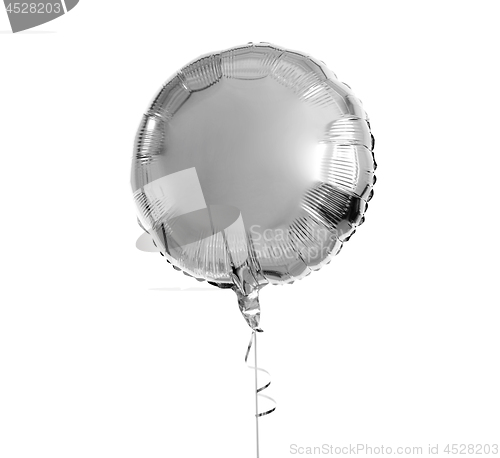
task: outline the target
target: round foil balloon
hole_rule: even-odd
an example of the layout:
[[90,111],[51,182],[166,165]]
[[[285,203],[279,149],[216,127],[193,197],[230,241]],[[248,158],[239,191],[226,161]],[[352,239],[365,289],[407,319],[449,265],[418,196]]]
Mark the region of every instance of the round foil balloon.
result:
[[367,116],[359,100],[323,63],[304,54],[267,44],[249,44],[200,57],[180,70],[160,89],[143,118],[136,138],[132,172],[132,186],[141,224],[170,263],[187,274],[236,291],[240,308],[251,328],[258,329],[260,314],[258,294],[263,285],[291,283],[328,263],[362,222],[375,180],[374,174],[373,141]]

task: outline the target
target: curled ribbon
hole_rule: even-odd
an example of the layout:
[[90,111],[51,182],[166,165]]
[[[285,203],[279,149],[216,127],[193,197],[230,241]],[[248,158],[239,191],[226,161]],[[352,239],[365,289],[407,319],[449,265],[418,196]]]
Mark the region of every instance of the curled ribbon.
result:
[[[262,386],[258,387],[258,380],[257,373],[260,372],[265,374],[270,377],[270,373],[262,368],[258,367],[257,360],[257,332],[262,332],[262,330],[258,329],[253,331],[251,337],[247,350],[245,358],[245,363],[247,363],[248,368],[254,370],[255,374],[255,382],[256,404],[256,418],[261,417],[270,414],[276,410],[276,402],[273,398],[261,393],[265,390],[271,385],[271,380]],[[274,406],[270,409],[260,412],[258,408],[258,398],[264,398],[270,401]],[[254,366],[249,363],[248,362],[249,355],[252,348],[254,346],[255,353],[254,362]]]

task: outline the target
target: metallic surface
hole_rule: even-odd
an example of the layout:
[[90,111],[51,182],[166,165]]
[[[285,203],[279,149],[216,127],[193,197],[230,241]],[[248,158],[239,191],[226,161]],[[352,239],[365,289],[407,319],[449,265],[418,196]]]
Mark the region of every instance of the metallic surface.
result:
[[237,292],[240,308],[252,329],[258,328],[259,314],[258,290],[264,285],[290,283],[305,276],[329,262],[362,222],[374,181],[373,139],[366,113],[352,91],[320,62],[300,53],[265,44],[250,44],[201,57],[183,68],[167,82],[157,95],[143,118],[136,138],[132,172],[132,186],[141,224],[150,234],[168,261],[188,274],[223,287],[232,287]]

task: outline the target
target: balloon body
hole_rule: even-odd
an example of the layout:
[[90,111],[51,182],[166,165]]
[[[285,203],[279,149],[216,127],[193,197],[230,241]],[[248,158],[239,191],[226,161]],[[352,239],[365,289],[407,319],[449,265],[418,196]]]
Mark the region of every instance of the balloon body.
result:
[[291,283],[328,263],[362,222],[375,179],[374,174],[373,141],[367,115],[349,87],[342,83],[320,62],[306,55],[267,44],[249,44],[200,57],[180,70],[160,89],[143,118],[136,138],[132,172],[132,185],[140,222],[170,263],[187,274],[204,279],[221,287],[231,287],[237,292],[240,307],[251,328],[257,328],[259,319],[258,291],[263,285]]

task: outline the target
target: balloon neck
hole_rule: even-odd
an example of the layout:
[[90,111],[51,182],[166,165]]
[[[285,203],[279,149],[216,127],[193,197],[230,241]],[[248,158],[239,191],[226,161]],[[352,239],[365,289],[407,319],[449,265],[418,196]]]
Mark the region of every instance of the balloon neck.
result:
[[240,310],[248,325],[254,330],[259,330],[260,316],[260,307],[258,290],[255,290],[251,293],[247,295],[243,294],[237,289],[236,291],[238,299],[238,303]]
[[248,266],[245,265],[238,268],[233,271],[233,289],[237,295],[239,308],[248,325],[255,331],[259,331],[260,315],[259,290],[266,282],[264,281],[258,281]]

